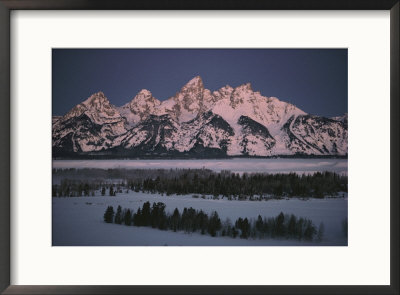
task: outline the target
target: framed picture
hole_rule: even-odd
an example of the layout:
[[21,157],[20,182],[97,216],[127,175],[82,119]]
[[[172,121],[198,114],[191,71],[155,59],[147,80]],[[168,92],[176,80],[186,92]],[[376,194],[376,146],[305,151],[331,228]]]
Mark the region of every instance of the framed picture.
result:
[[1,1],[1,117],[3,129],[1,151],[2,158],[1,231],[1,289],[4,294],[16,294],[229,293],[239,294],[358,293],[398,294],[398,213],[399,15],[399,1],[341,2],[284,1],[212,3],[201,1],[185,4],[177,2],[73,1],[52,3],[45,1]]

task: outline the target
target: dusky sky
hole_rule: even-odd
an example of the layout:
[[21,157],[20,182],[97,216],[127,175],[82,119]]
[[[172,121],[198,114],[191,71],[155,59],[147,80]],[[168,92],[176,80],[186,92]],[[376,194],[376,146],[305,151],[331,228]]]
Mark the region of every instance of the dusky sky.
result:
[[63,115],[76,105],[87,99],[93,93],[103,91],[112,104],[120,106],[128,102],[142,89],[149,89],[158,100],[164,100],[174,95],[191,79],[198,75],[202,78],[205,88],[215,91],[226,85],[234,87],[250,82],[254,91],[260,91],[263,96],[274,96],[283,101],[292,103],[307,113],[329,117],[342,115],[347,112],[348,90],[348,58],[347,49],[52,49],[52,85],[53,115]]

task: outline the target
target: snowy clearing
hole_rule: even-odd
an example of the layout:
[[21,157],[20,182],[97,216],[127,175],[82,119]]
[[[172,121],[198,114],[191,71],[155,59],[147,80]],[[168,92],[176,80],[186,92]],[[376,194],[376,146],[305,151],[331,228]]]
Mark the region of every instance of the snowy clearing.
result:
[[[88,197],[53,198],[52,202],[53,206],[52,233],[53,246],[190,246],[304,246],[308,245],[319,246],[347,245],[347,239],[342,232],[342,221],[347,218],[347,198],[317,199],[302,200],[298,199],[259,201],[229,201],[225,199],[217,200],[194,198],[190,195],[180,196],[175,195],[167,196],[162,196],[158,194],[151,194],[130,192],[126,194],[119,194],[115,197],[104,196]],[[108,224],[103,221],[103,215],[109,204],[115,208],[119,205],[124,208],[129,208],[135,211],[147,201],[154,202],[162,202],[166,204],[166,212],[172,212],[176,207],[181,211],[185,207],[190,207],[210,213],[215,209],[223,222],[228,216],[233,223],[238,217],[256,218],[259,214],[264,217],[275,217],[281,212],[311,219],[317,227],[323,221],[325,228],[325,232],[322,242],[309,242],[293,240],[286,240],[268,239],[258,240],[236,238],[203,236],[197,233],[187,234],[181,232],[163,231],[146,227],[140,227],[112,224]]]

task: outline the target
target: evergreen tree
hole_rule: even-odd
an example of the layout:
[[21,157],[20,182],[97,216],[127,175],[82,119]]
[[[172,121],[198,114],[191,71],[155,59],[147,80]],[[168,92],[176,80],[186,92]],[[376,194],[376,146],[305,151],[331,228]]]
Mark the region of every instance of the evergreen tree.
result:
[[89,184],[87,183],[85,183],[83,187],[84,194],[85,196],[89,196]]
[[181,217],[178,208],[175,208],[175,209],[171,218],[171,228],[175,233],[180,227],[180,221]]
[[210,217],[201,210],[197,211],[193,208],[184,208],[181,215],[176,207],[172,215],[165,212],[165,204],[161,202],[154,203],[150,209],[150,202],[145,202],[142,208],[139,207],[135,214],[129,209],[122,209],[119,205],[114,219],[114,209],[109,205],[104,215],[104,221],[109,223],[113,222],[120,224],[131,225],[133,220],[133,225],[138,226],[149,226],[163,230],[169,229],[174,231],[183,230],[186,232],[200,232],[202,235],[207,233],[213,237],[220,235],[235,238],[239,235],[243,239],[271,236],[302,239],[311,241],[315,239],[321,241],[324,230],[324,226],[322,222],[317,230],[311,220],[302,218],[297,218],[293,215],[285,215],[281,212],[278,216],[269,218],[258,216],[256,220],[238,217],[233,227],[228,217],[223,224],[222,224],[217,212],[213,211]]
[[250,226],[249,222],[247,218],[245,218],[241,224],[241,233],[240,238],[247,239],[249,237],[250,231]]
[[114,214],[114,210],[112,206],[108,206],[104,214],[104,221],[107,223],[111,223],[113,222]]
[[307,220],[305,224],[304,237],[305,240],[307,240],[311,241],[316,233],[316,229],[315,227],[310,220]]
[[200,229],[201,234],[204,235],[206,232],[209,224],[209,220],[208,215],[201,210],[199,211],[196,217],[196,228]]
[[288,235],[291,236],[295,236],[296,234],[296,225],[297,221],[295,216],[292,214],[290,217],[288,225]]
[[278,236],[284,236],[285,234],[285,229],[284,224],[285,218],[284,220],[284,215],[282,212],[277,216],[275,224],[275,234]]
[[305,222],[304,218],[300,217],[298,220],[298,222],[296,224],[296,234],[299,240],[303,239],[304,233],[304,228]]
[[217,233],[221,228],[221,221],[216,211],[213,211],[209,220],[208,227],[208,233],[213,237],[215,237]]
[[258,215],[258,217],[255,225],[256,229],[259,233],[263,233],[264,223],[262,219],[261,215]]
[[133,222],[134,226],[139,226],[143,225],[142,222],[142,214],[140,206],[137,211],[138,212],[133,215]]
[[237,227],[233,227],[232,230],[232,237],[235,238],[236,238],[239,233],[237,229],[235,228]]
[[132,221],[131,211],[132,210],[128,209],[124,212],[124,224],[130,226]]
[[120,205],[119,205],[117,209],[117,212],[115,216],[115,223],[118,224],[122,224],[122,209]]
[[151,225],[151,215],[150,202],[148,201],[144,203],[142,209],[142,224],[143,226],[147,226]]
[[157,202],[159,203],[153,203],[152,209],[151,212],[151,226],[154,228],[158,227],[160,229],[166,229],[167,224],[166,220],[167,220],[165,212],[165,204],[161,202]]

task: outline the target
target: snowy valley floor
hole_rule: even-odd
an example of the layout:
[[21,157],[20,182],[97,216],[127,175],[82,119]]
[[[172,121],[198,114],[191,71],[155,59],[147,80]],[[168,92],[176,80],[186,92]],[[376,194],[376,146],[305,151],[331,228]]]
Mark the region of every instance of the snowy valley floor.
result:
[[[215,200],[210,199],[192,198],[192,195],[179,196],[175,195],[165,196],[157,194],[136,193],[132,191],[126,194],[119,194],[114,197],[107,196],[56,198],[52,198],[52,246],[310,246],[347,246],[347,240],[342,231],[342,221],[347,218],[348,208],[347,198],[307,199],[309,200],[291,199],[260,201],[229,201],[225,199]],[[108,224],[103,221],[103,215],[106,209],[110,205],[116,209],[120,204],[122,208],[129,208],[135,211],[147,201],[154,202],[162,202],[166,204],[166,212],[172,212],[177,207],[181,212],[184,207],[190,207],[210,213],[215,209],[223,222],[228,217],[233,223],[238,217],[256,218],[259,214],[263,217],[275,217],[281,212],[311,219],[317,227],[323,221],[325,230],[322,242],[311,242],[283,239],[245,239],[225,237],[213,237],[196,233],[189,234],[181,232],[163,231],[146,227],[140,227],[112,224]]]

